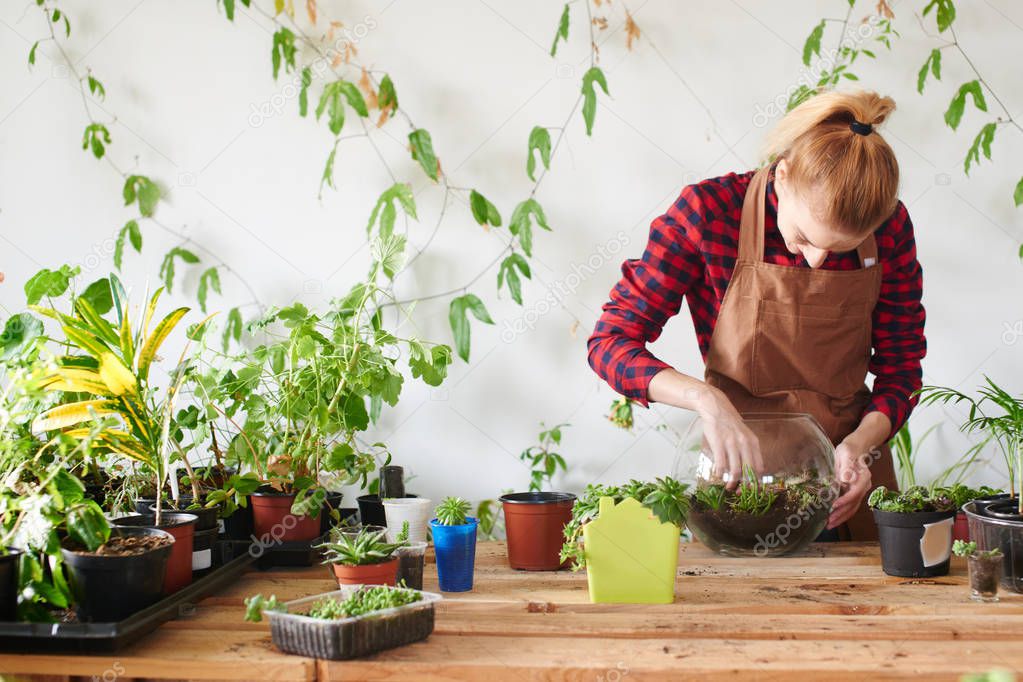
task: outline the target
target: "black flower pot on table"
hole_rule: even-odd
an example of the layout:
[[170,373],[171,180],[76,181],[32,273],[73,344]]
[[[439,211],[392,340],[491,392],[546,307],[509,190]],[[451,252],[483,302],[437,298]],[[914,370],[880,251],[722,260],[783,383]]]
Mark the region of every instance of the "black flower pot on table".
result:
[[16,619],[18,587],[18,569],[21,553],[18,549],[7,547],[4,553],[0,555],[0,621],[12,621]]
[[956,510],[928,512],[890,512],[872,509],[878,529],[883,571],[887,574],[898,577],[931,577],[947,575],[949,571],[952,541],[952,532]]

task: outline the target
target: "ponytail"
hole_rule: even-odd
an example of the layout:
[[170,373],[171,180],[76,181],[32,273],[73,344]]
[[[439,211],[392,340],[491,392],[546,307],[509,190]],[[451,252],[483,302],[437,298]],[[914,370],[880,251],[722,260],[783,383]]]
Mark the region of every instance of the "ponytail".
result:
[[867,236],[895,211],[898,199],[899,168],[894,152],[876,129],[896,107],[891,98],[864,91],[828,91],[811,98],[790,111],[768,135],[765,151],[770,158],[786,159],[789,180],[796,191],[811,200],[819,217],[841,233],[851,236]]

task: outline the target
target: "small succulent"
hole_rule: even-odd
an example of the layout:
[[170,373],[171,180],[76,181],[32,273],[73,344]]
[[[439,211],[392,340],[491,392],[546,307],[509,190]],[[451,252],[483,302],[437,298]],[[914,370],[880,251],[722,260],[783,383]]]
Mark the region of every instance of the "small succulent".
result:
[[448,496],[435,508],[435,515],[438,522],[442,525],[449,526],[464,525],[471,507],[469,502],[459,497],[452,497]]
[[245,621],[250,622],[261,622],[263,611],[286,611],[283,603],[278,601],[275,595],[272,595],[268,598],[264,598],[262,594],[257,594],[248,598],[244,602],[246,608]]
[[365,586],[359,588],[342,601],[327,597],[316,602],[306,615],[310,617],[324,619],[338,619],[363,615],[368,613],[401,606],[422,600],[422,594],[415,590],[385,586]]
[[330,541],[313,546],[325,550],[325,564],[332,564],[337,563],[352,566],[382,563],[391,559],[393,553],[405,543],[388,543],[384,541],[385,530],[373,531],[363,528],[358,533],[352,534],[339,533],[333,534]]
[[410,525],[408,520],[403,520],[401,529],[395,539],[397,544],[407,544],[409,537]]
[[882,485],[873,490],[868,498],[868,506],[880,511],[902,513],[937,511],[948,511],[956,509],[955,502],[949,497],[944,489],[939,489],[930,490],[923,486],[912,486],[901,492],[891,491]]
[[987,558],[1000,557],[1002,554],[1000,549],[996,548],[989,550],[978,550],[976,541],[966,542],[962,540],[955,540],[952,547],[953,554],[966,557],[971,556],[975,556],[979,558]]

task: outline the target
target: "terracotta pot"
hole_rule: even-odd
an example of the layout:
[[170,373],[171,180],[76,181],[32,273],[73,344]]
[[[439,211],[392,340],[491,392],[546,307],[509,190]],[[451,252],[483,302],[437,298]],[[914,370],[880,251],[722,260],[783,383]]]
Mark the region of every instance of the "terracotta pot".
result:
[[500,499],[503,505],[507,535],[508,558],[510,566],[515,569],[536,571],[557,570],[563,566],[559,556],[564,540],[563,532],[565,525],[571,520],[572,507],[576,498],[574,494],[553,492],[527,492],[502,495]]
[[297,542],[313,540],[320,536],[321,521],[319,516],[299,515],[292,514],[291,508],[295,498],[294,494],[263,492],[255,492],[250,498],[252,508],[254,533],[257,539],[267,545],[277,542]]
[[195,528],[198,518],[194,514],[174,512],[162,512],[160,526],[155,524],[155,514],[142,515],[138,514],[117,518],[111,524],[115,526],[157,528],[170,534],[174,539],[167,565],[163,586],[164,595],[169,595],[192,583],[192,559]]
[[398,558],[394,557],[386,562],[362,565],[329,564],[332,572],[339,585],[370,584],[395,586],[398,566]]
[[965,513],[960,511],[956,514],[953,526],[953,542],[956,540],[961,540],[968,543],[970,540],[969,526],[967,517]]

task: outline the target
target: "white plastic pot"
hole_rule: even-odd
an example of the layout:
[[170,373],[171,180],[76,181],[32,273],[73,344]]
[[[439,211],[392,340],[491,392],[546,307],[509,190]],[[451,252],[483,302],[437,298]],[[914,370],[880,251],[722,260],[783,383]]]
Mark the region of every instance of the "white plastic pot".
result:
[[422,542],[427,540],[427,525],[432,516],[433,504],[430,499],[418,498],[384,498],[383,503],[385,513],[387,532],[387,542],[394,542],[401,529],[405,520],[409,522],[409,542]]

